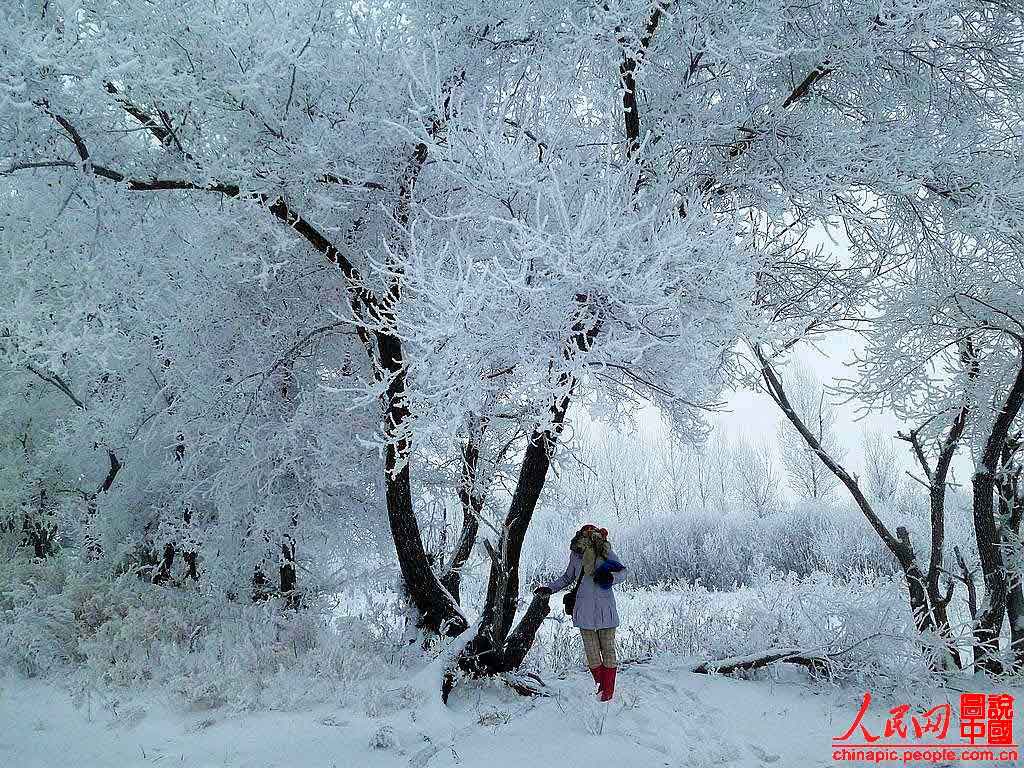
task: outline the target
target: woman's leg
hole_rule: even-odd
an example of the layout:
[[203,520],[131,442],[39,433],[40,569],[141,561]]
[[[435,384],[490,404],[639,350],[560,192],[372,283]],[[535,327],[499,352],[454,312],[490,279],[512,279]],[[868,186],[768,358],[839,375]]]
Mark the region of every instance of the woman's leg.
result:
[[601,701],[611,700],[614,693],[615,679],[617,671],[617,660],[615,638],[615,628],[597,630],[598,639],[603,663],[601,679],[599,684],[601,692]]
[[617,661],[615,637],[616,632],[615,628],[597,630],[603,666],[613,668],[617,668]]
[[602,681],[602,673],[603,659],[598,631],[586,629],[580,629],[583,642],[587,665],[590,670],[595,681],[599,686]]

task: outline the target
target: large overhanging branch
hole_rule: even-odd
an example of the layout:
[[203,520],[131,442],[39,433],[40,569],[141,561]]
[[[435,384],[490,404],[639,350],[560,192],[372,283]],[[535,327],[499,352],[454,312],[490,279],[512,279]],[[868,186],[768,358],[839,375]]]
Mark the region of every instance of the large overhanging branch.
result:
[[[405,388],[407,370],[401,342],[392,329],[390,304],[398,298],[399,290],[396,280],[382,299],[367,288],[358,269],[328,238],[307,219],[292,208],[282,196],[244,190],[238,184],[218,182],[203,184],[184,179],[138,178],[116,169],[92,163],[88,147],[76,126],[41,103],[41,107],[58,123],[74,144],[81,162],[55,161],[48,167],[77,167],[84,173],[120,184],[130,191],[196,191],[256,202],[297,233],[312,247],[341,269],[346,279],[346,294],[361,341],[368,354],[374,376],[387,383],[382,422],[388,441],[385,451],[386,494],[389,519],[404,579],[424,625],[440,633],[456,635],[469,626],[457,603],[441,584],[427,559],[412,505],[408,459],[411,446],[407,424],[410,414]],[[415,146],[411,169],[401,181],[398,219],[408,218],[414,183],[426,159],[426,143]],[[339,184],[357,183],[336,175],[326,175],[317,181]],[[4,172],[46,167],[45,162],[17,164]],[[384,187],[373,182],[362,182],[360,186],[377,189]],[[439,129],[436,122],[431,131]]]
[[[59,160],[15,163],[0,174],[5,175],[24,170],[50,168],[66,168],[79,169],[84,173],[122,185],[126,190],[138,192],[179,191],[207,192],[234,199],[251,199],[262,205],[276,218],[286,224],[302,237],[316,250],[341,269],[347,279],[350,300],[355,310],[365,308],[372,312],[377,306],[376,298],[364,287],[361,273],[328,238],[306,219],[292,209],[282,197],[261,192],[245,192],[238,184],[221,182],[201,183],[179,178],[138,178],[110,167],[91,163],[89,150],[79,131],[66,118],[47,110],[68,135],[75,147],[81,161]],[[341,183],[340,177],[332,177],[332,182]]]
[[83,401],[75,395],[68,384],[57,373],[49,373],[41,370],[31,364],[27,364],[25,368],[45,382],[51,384],[67,396],[74,404],[79,409],[85,410],[88,408]]
[[810,449],[847,488],[871,526],[897,559],[906,567],[908,554],[903,543],[891,533],[884,523],[875,513],[856,480],[821,444],[817,437],[806,425],[792,404],[779,376],[759,345],[753,345],[753,351],[759,363],[766,391],[807,444]]

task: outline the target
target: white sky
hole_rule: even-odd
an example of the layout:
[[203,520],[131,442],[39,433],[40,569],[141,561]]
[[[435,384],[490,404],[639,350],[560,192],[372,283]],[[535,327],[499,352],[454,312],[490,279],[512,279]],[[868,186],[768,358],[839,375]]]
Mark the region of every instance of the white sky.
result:
[[[755,445],[767,444],[775,453],[780,471],[782,466],[779,456],[777,432],[782,416],[777,406],[767,395],[747,390],[726,392],[726,411],[709,417],[709,422],[718,434],[717,439],[744,440]],[[895,439],[897,430],[907,431],[912,425],[903,422],[888,412],[865,412],[863,402],[853,401],[844,403],[833,398],[838,420],[836,431],[842,441],[845,452],[841,463],[854,474],[862,474],[864,464],[863,441],[865,430],[876,431],[893,440],[896,456],[905,469],[919,474],[909,444]],[[857,335],[846,333],[835,333],[816,339],[814,348],[808,345],[798,346],[792,358],[809,367],[826,387],[840,379],[856,379],[858,373],[851,367],[855,353],[861,348]],[[810,246],[819,245],[842,260],[847,252],[847,242],[842,232],[819,230],[811,233],[808,239]],[[637,426],[655,441],[660,434],[667,441],[668,435],[657,410],[652,407],[640,414]],[[971,474],[971,460],[961,451],[954,461],[952,469],[953,480],[965,481]],[[608,433],[599,426],[596,435]],[[717,435],[713,434],[708,439],[714,441]],[[608,439],[614,439],[613,434],[608,434]]]
[[[714,431],[708,441],[725,438],[733,441],[741,439],[755,445],[767,444],[775,454],[780,472],[782,468],[778,447],[778,427],[783,417],[776,404],[766,394],[745,390],[726,392],[726,410],[708,418]],[[841,438],[845,452],[840,462],[856,476],[863,472],[863,438],[865,430],[872,430],[892,439],[897,459],[905,469],[919,474],[908,443],[894,439],[898,430],[906,431],[911,425],[902,422],[890,413],[878,412],[865,413],[859,401],[843,402],[833,399],[837,414],[836,432]],[[810,367],[824,384],[828,385],[841,378],[855,378],[857,372],[850,367],[858,341],[851,334],[836,334],[830,337],[827,345],[821,345],[816,349],[805,346],[795,354],[795,359]],[[651,438],[670,440],[657,410],[652,406],[640,414],[637,427]],[[970,476],[970,460],[961,454],[953,463],[954,479],[965,480]],[[594,436],[607,435],[607,439],[614,439],[614,433],[598,426]]]

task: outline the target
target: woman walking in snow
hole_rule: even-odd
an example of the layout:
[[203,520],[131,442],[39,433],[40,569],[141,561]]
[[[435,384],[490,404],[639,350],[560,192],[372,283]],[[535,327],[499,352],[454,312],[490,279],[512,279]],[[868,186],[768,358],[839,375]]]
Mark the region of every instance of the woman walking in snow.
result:
[[[549,584],[538,586],[535,593],[549,595],[575,585],[572,591],[565,597],[567,611],[571,610],[573,623],[581,632],[587,663],[597,685],[600,701],[609,701],[613,697],[617,667],[615,643],[615,628],[620,624],[612,587],[624,579],[626,570],[611,548],[606,529],[586,524],[571,539],[569,563],[564,574]],[[575,603],[568,599],[575,595]]]

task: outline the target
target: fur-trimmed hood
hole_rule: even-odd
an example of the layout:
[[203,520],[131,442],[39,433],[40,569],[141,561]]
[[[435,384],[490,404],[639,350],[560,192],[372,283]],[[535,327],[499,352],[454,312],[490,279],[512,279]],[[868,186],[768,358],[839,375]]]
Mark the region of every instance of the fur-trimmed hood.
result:
[[581,555],[584,575],[593,576],[599,560],[605,560],[612,549],[607,537],[607,530],[590,525],[585,525],[576,533],[570,543],[571,551]]

